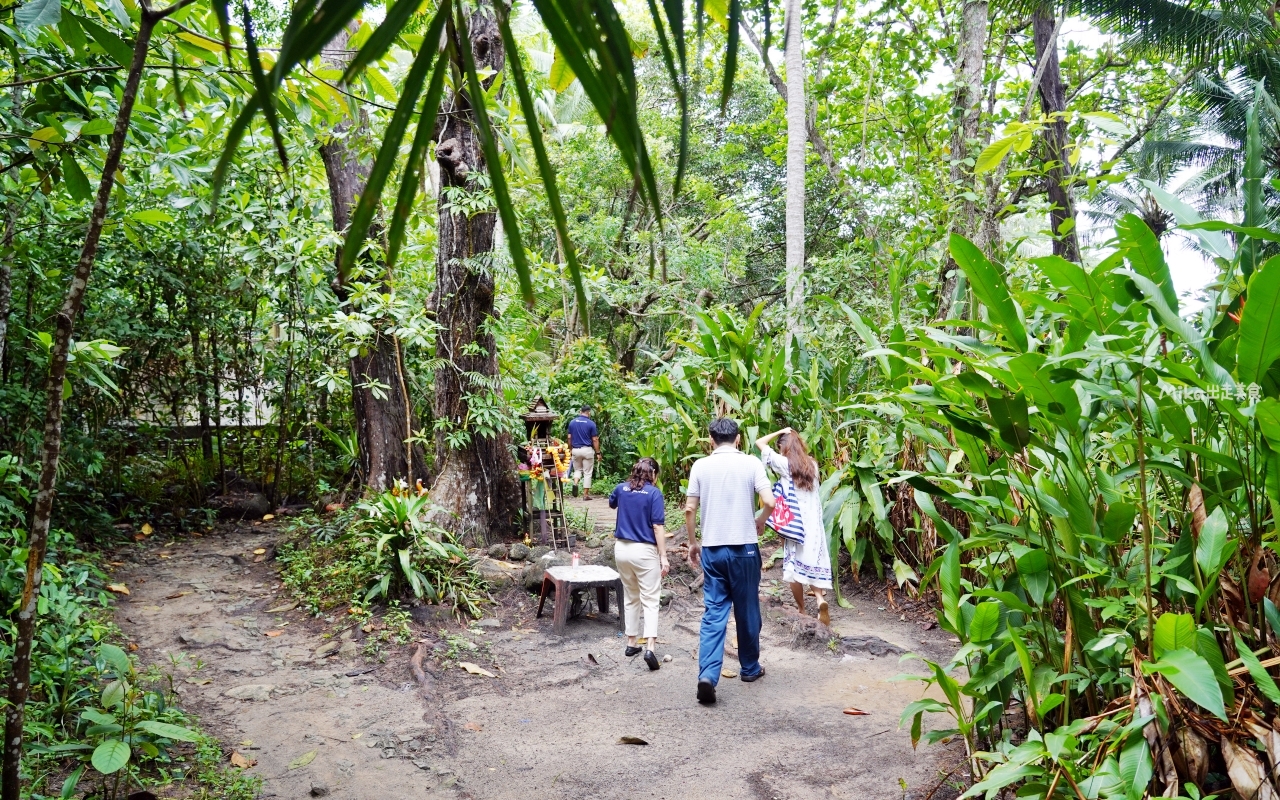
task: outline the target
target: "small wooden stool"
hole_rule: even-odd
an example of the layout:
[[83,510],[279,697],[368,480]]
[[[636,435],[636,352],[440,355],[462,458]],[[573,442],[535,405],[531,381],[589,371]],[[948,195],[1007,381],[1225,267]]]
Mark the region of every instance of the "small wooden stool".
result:
[[554,588],[555,600],[553,611],[553,632],[563,636],[567,624],[573,593],[594,587],[601,614],[609,611],[609,593],[611,589],[617,593],[618,630],[625,630],[625,620],[623,610],[623,589],[619,574],[611,568],[597,565],[583,565],[577,567],[563,566],[549,567],[544,573],[537,616],[541,617],[549,590]]

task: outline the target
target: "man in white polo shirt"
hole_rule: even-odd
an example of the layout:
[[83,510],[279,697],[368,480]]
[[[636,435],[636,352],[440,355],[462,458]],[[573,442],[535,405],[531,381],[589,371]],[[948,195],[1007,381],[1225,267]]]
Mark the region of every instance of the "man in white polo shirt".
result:
[[[739,426],[733,419],[719,418],[710,425],[709,432],[715,448],[711,455],[694,462],[689,476],[685,514],[689,543],[689,562],[693,567],[701,563],[704,576],[704,613],[701,619],[697,700],[706,706],[716,702],[716,689],[723,663],[723,651],[729,613],[732,606],[736,622],[741,679],[749,683],[763,677],[764,669],[759,663],[759,636],[761,625],[758,591],[762,567],[755,521],[756,497],[766,511],[775,506],[771,485],[760,459],[739,451]],[[702,510],[702,542],[696,538],[698,510]]]

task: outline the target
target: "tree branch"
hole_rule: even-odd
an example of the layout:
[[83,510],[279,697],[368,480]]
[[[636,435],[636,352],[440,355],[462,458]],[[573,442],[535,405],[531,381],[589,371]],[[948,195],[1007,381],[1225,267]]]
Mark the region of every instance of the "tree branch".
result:
[[[1146,136],[1153,129],[1168,106],[1194,76],[1203,69],[1205,65],[1197,65],[1188,71],[1179,82],[1150,114],[1145,124],[1118,148],[1116,152],[1106,161],[1112,165],[1129,150]],[[1113,167],[1107,165],[1100,174],[1109,174]]]

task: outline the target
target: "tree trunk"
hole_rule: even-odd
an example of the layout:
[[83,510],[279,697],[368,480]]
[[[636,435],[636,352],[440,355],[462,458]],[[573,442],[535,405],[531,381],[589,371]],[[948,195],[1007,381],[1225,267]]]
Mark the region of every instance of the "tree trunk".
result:
[[786,13],[785,57],[787,90],[787,145],[785,231],[785,280],[788,338],[797,340],[803,333],[805,233],[805,166],[807,127],[803,49],[803,4],[801,0],[787,0]]
[[[348,361],[356,430],[360,453],[361,480],[371,490],[377,492],[391,488],[398,478],[410,483],[425,475],[425,454],[420,445],[411,443],[413,415],[411,400],[408,396],[396,338],[382,332],[386,321],[374,321],[375,335]],[[332,139],[321,146],[320,151],[329,183],[334,230],[345,234],[359,196],[363,192],[372,168],[372,160],[361,160],[361,152],[370,152],[368,122],[362,118],[355,123],[345,122],[339,124]],[[347,281],[341,270],[341,250],[340,246],[335,257],[339,297],[345,297]],[[330,51],[342,51],[352,31],[344,30],[330,45]],[[370,240],[380,236],[380,230],[370,228]],[[335,68],[346,68],[342,62]]]
[[1043,76],[1039,88],[1042,112],[1052,118],[1044,133],[1045,161],[1049,166],[1047,177],[1047,196],[1051,204],[1050,225],[1053,235],[1053,253],[1070,261],[1079,262],[1080,252],[1077,235],[1075,209],[1069,186],[1071,171],[1067,158],[1067,123],[1065,118],[1052,116],[1066,111],[1066,91],[1061,72],[1055,31],[1057,21],[1049,4],[1039,6],[1033,17],[1033,33],[1037,66],[1044,62]]
[[17,612],[3,747],[3,764],[0,768],[0,800],[21,800],[19,770],[23,746],[23,729],[26,703],[29,695],[32,647],[36,625],[37,609],[54,500],[62,440],[63,384],[66,375],[70,343],[76,319],[82,308],[89,278],[93,268],[143,69],[150,39],[156,23],[177,7],[158,13],[151,12],[144,4],[131,62],[105,159],[100,181],[82,249],[62,306],[56,317],[46,388],[46,409],[41,450],[41,467],[29,538],[24,588]]
[[[978,190],[972,166],[967,160],[975,158],[981,147],[979,141],[984,83],[985,57],[990,2],[986,0],[964,0],[954,71],[953,122],[951,146],[950,184],[954,211],[950,230],[978,243],[981,226],[977,196]],[[944,260],[943,271],[938,290],[938,318],[945,319],[963,315],[963,274],[949,254]]]
[[[439,165],[437,282],[432,301],[438,325],[436,355],[445,364],[435,371],[434,417],[441,423],[436,430],[436,463],[440,469],[431,490],[432,499],[447,514],[439,521],[471,542],[486,542],[490,534],[511,527],[519,495],[508,433],[482,427],[492,424],[473,413],[503,403],[494,337],[487,328],[494,316],[495,285],[491,265],[497,219],[494,210],[473,215],[451,212],[446,190],[455,187],[473,192],[480,189],[472,179],[487,170],[470,100],[464,92],[456,91],[445,102],[437,119],[436,157]],[[471,17],[468,29],[471,47],[477,69],[501,73],[506,59],[501,38],[493,18],[479,9]]]

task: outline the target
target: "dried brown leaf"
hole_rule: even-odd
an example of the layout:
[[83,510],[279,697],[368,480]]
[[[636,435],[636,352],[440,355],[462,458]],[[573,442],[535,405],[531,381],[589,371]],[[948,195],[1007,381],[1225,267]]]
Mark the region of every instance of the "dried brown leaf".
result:
[[1239,796],[1253,800],[1280,800],[1280,796],[1276,792],[1267,777],[1266,770],[1260,761],[1249,748],[1237,744],[1226,736],[1222,736],[1220,742],[1229,777],[1233,788]]

